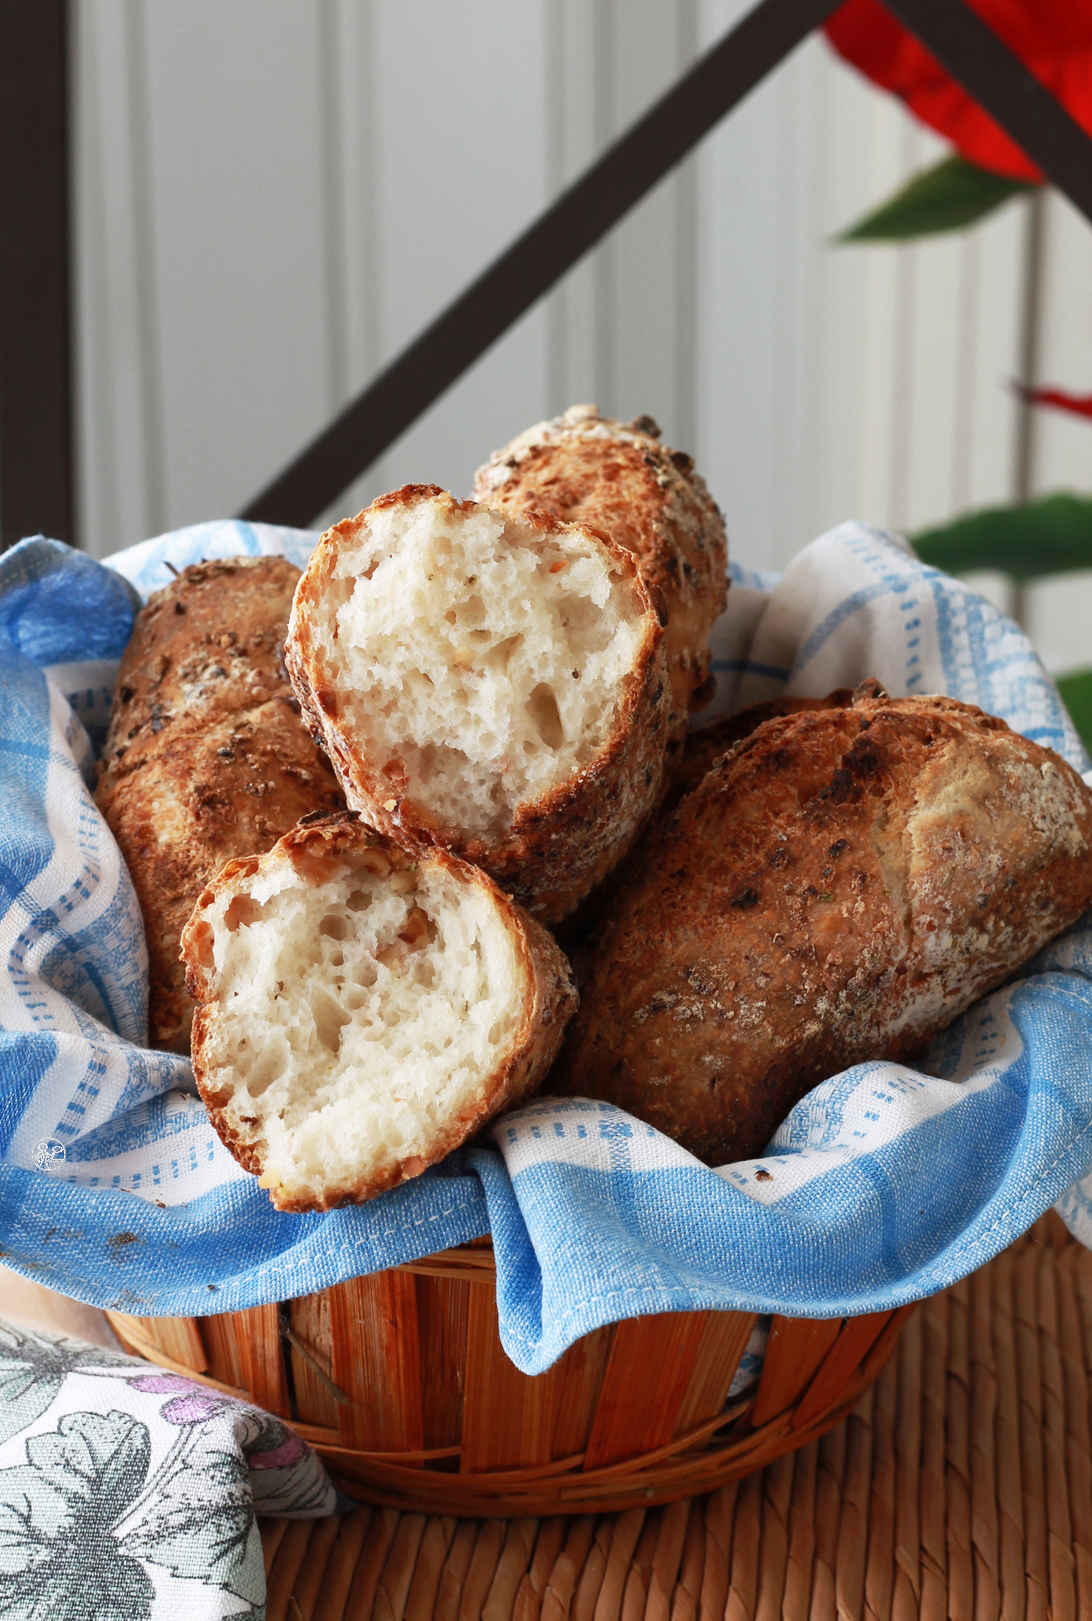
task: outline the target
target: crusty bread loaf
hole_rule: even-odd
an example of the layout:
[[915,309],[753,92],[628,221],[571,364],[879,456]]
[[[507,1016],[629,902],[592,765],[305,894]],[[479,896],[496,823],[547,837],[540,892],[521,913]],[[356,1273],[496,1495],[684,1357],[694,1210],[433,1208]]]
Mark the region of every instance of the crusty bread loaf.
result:
[[575,406],[558,418],[532,427],[498,451],[477,472],[474,496],[518,517],[536,509],[568,522],[586,523],[611,535],[637,557],[646,583],[663,593],[669,615],[665,644],[672,699],[668,739],[676,745],[685,734],[688,712],[712,695],[707,682],[710,667],[709,632],[725,606],[727,549],[723,518],[689,456],[660,445],[657,423],[645,416],[625,425],[600,415],[595,406]]
[[200,1091],[218,1134],[240,1163],[259,1175],[278,1209],[303,1211],[363,1201],[418,1174],[456,1147],[495,1114],[535,1089],[553,1058],[576,1000],[567,963],[551,936],[478,870],[440,850],[418,859],[350,813],[307,819],[263,856],[230,862],[201,896],[182,938],[191,993],[202,1005],[193,1024],[193,1063]]
[[789,695],[750,706],[734,714],[719,717],[708,725],[697,727],[687,733],[680,756],[675,762],[669,790],[662,808],[664,814],[673,809],[683,797],[696,789],[714,763],[767,720],[810,710],[845,707],[853,701],[853,689],[840,688],[821,698],[808,698]]
[[660,621],[630,555],[605,537],[552,519],[520,520],[448,495],[432,486],[406,486],[324,534],[296,591],[285,657],[306,716],[331,756],[349,802],[375,826],[422,849],[437,844],[481,866],[545,923],[561,918],[619,860],[655,803],[661,780],[668,706]]
[[186,992],[178,940],[203,885],[234,855],[268,847],[308,811],[340,809],[343,800],[328,762],[308,736],[283,665],[282,646],[298,570],[281,557],[205,562],[186,569],[171,585],[153,594],[139,616],[118,673],[112,718],[95,798],[125,857],[144,919],[149,961],[149,1027],[152,1046],[187,1052],[193,1006]]
[[818,1081],[860,1060],[907,1057],[1078,917],[1092,902],[1092,792],[1064,761],[975,709],[944,697],[891,700],[872,682],[847,707],[771,718],[722,759],[633,857],[597,935],[575,965],[583,1001],[549,1089],[611,1100],[673,1137],[708,1163],[719,1164],[760,1153],[791,1107]]

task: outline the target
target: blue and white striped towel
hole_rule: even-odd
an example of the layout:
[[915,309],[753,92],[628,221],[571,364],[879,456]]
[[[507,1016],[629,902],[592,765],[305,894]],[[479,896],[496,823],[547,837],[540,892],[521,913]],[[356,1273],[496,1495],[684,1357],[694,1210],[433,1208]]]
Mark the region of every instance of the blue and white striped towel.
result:
[[[314,535],[227,522],[186,529],[117,555],[108,569],[51,541],[28,540],[0,560],[0,908],[0,1246],[7,1264],[82,1300],[143,1314],[204,1314],[308,1292],[493,1231],[502,1340],[527,1373],[544,1370],[572,1340],[606,1321],[664,1310],[725,1307],[821,1316],[884,1309],[938,1290],[988,1259],[1055,1202],[1078,1237],[1092,1241],[1092,915],[1043,953],[1021,981],[987,998],[938,1040],[925,1074],[893,1063],[862,1064],[818,1086],[789,1116],[762,1159],[711,1171],[638,1121],[600,1102],[535,1102],[496,1124],[492,1146],[469,1148],[418,1180],[363,1207],[310,1216],[279,1215],[215,1139],[184,1060],[145,1049],[146,960],[141,924],[124,864],[91,799],[92,745],[106,722],[112,679],[139,598],[200,557],[283,551],[302,565]],[[734,566],[729,610],[715,630],[718,712],[791,691],[812,696],[875,674],[894,695],[943,691],[1001,715],[1084,770],[1089,764],[1051,682],[1020,630],[964,586],[918,563],[900,541],[848,523],[806,547],[779,581]]]

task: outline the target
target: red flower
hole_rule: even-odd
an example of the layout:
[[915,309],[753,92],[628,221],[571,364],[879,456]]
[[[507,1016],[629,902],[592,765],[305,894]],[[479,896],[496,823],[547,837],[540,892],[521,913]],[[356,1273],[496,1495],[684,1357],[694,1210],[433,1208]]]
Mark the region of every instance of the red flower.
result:
[[[824,26],[833,47],[873,82],[899,96],[921,121],[949,140],[965,158],[979,166],[1018,180],[1041,181],[1044,177],[1003,130],[950,77],[931,54],[875,0],[847,0]],[[1092,132],[1092,0],[966,0],[1088,133]]]
[[1092,418],[1092,395],[1080,396],[1058,388],[1027,388],[1019,384],[1014,384],[1015,391],[1019,394],[1030,404],[1058,409],[1085,418]]

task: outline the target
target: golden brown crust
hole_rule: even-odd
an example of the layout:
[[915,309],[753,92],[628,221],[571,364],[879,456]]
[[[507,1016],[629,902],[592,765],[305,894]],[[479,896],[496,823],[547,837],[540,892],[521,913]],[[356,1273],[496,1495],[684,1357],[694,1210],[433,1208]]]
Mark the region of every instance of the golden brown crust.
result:
[[114,771],[128,749],[174,725],[196,726],[206,714],[221,717],[238,709],[248,709],[275,697],[289,696],[282,654],[285,627],[299,571],[284,557],[242,557],[207,561],[185,568],[171,584],[152,594],[139,615],[119,669],[109,735],[104,754],[108,771]]
[[689,731],[674,765],[668,794],[664,802],[664,814],[673,809],[683,797],[696,789],[714,763],[767,720],[796,713],[831,708],[844,708],[853,701],[853,689],[840,688],[821,698],[787,696],[750,706],[730,716],[722,716],[707,725]]
[[727,546],[723,518],[689,456],[659,444],[659,427],[647,416],[625,425],[599,415],[595,407],[574,407],[558,419],[537,425],[497,452],[476,474],[475,498],[520,518],[537,511],[604,531],[637,557],[646,585],[663,594],[668,614],[665,647],[672,694],[669,741],[677,743],[685,733],[689,711],[700,704],[710,668],[709,633],[725,606],[727,589]]
[[187,1052],[192,1004],[185,991],[178,939],[200,889],[228,858],[244,851],[264,849],[308,811],[337,809],[343,801],[328,762],[306,734],[280,654],[298,570],[281,557],[264,557],[202,563],[186,569],[171,585],[153,595],[140,615],[118,672],[113,713],[95,798],[126,860],[144,920],[149,960],[149,1038],[152,1046]]
[[[820,699],[785,697],[751,706],[731,716],[722,716],[708,725],[688,732],[681,749],[675,753],[669,777],[665,777],[665,792],[655,814],[654,823],[663,821],[686,795],[694,791],[717,760],[769,719],[808,710],[845,707],[853,700],[852,689],[840,688]],[[630,868],[639,871],[644,860],[642,844],[637,843],[618,866],[610,884],[601,885],[557,931],[564,949],[572,955],[593,931],[610,901],[611,893],[630,882]]]
[[1092,900],[1092,792],[1064,761],[975,709],[946,698],[889,699],[874,684],[848,707],[769,719],[721,760],[629,863],[630,886],[616,894],[597,935],[576,967],[583,1001],[550,1088],[613,1100],[715,1165],[760,1153],[790,1108],[819,1080],[864,1059],[907,1057],[1080,915]]
[[644,610],[644,627],[640,646],[612,734],[594,761],[550,792],[519,806],[507,831],[490,837],[466,834],[459,828],[438,823],[423,805],[404,794],[391,762],[371,761],[363,755],[338,695],[337,671],[327,667],[314,632],[340,543],[352,540],[376,509],[440,499],[460,511],[473,510],[474,502],[458,502],[435,486],[408,486],[384,496],[353,519],[343,521],[324,534],[296,590],[285,651],[286,662],[307,725],[328,751],[349,803],[379,829],[421,851],[435,845],[481,867],[539,920],[548,925],[568,915],[629,849],[657,802],[662,778],[668,707],[661,621],[629,554],[605,535],[540,514],[531,519],[546,533],[562,536],[575,527],[605,545],[624,570]]
[[264,1182],[277,1209],[298,1212],[363,1202],[415,1176],[456,1149],[498,1113],[521,1102],[538,1087],[557,1054],[568,1021],[578,1004],[570,967],[553,937],[480,870],[439,849],[420,856],[401,842],[372,829],[353,811],[305,819],[263,856],[231,861],[201,894],[181,937],[190,993],[201,1005],[194,1019],[192,1057],[198,1087],[216,1132],[236,1160],[248,1171],[261,1176],[265,1168],[260,1136],[246,1139],[225,1119],[226,1095],[217,1082],[209,1056],[215,1040],[217,1013],[211,927],[202,914],[225,893],[246,898],[253,879],[283,860],[316,885],[340,876],[372,851],[380,851],[393,871],[416,867],[419,873],[435,868],[488,893],[521,959],[521,1024],[502,1062],[483,1079],[473,1107],[448,1121],[445,1131],[378,1177],[330,1189],[321,1201],[290,1194],[271,1182]]

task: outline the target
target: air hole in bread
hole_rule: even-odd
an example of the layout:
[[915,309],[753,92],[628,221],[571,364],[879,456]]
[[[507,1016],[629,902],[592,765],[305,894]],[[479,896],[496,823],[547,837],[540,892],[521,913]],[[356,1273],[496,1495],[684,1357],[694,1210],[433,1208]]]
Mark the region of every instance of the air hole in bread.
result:
[[252,1062],[239,1062],[236,1067],[238,1075],[243,1082],[248,1099],[252,1103],[261,1098],[276,1081],[283,1081],[287,1065],[288,1052],[286,1044],[280,1032],[270,1032]]
[[352,1013],[323,986],[315,986],[310,993],[310,1009],[316,1033],[321,1044],[332,1054],[336,1055],[340,1051],[343,1027],[351,1021]]
[[523,641],[522,635],[518,634],[504,638],[499,641],[490,641],[489,632],[472,632],[472,641],[491,642],[485,661],[492,668],[498,670],[506,670],[510,659],[521,648]]
[[226,913],[225,922],[229,930],[234,930],[243,925],[247,925],[255,921],[260,914],[261,908],[248,895],[238,895],[232,901]]
[[551,688],[546,683],[540,683],[532,692],[527,703],[527,711],[545,748],[556,751],[564,743],[564,733],[556,697]]

